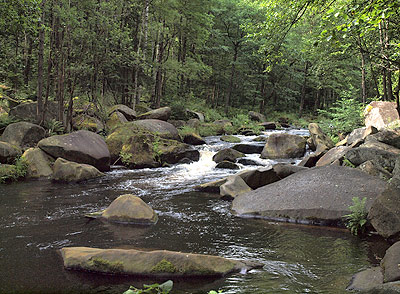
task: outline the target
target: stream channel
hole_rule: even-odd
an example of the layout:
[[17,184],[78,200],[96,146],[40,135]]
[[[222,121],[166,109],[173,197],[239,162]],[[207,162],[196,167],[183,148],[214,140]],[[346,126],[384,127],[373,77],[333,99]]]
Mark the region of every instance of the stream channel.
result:
[[[210,289],[221,290],[225,293],[263,294],[272,293],[346,293],[345,288],[353,274],[379,262],[378,256],[382,256],[386,245],[352,236],[348,231],[342,229],[278,223],[260,219],[242,219],[233,216],[230,211],[230,202],[220,200],[217,195],[198,192],[194,190],[195,185],[215,180],[236,172],[223,169],[215,170],[212,156],[216,151],[234,145],[222,141],[217,137],[207,137],[207,145],[198,147],[201,153],[201,161],[190,164],[183,164],[165,168],[132,170],[114,168],[102,178],[78,184],[61,184],[48,181],[27,181],[0,186],[0,293],[122,293],[132,285],[138,287],[160,281],[129,277],[116,277],[64,270],[58,249],[67,246],[86,246],[100,248],[162,249],[215,255],[231,258],[254,260],[262,263],[265,267],[245,273],[234,274],[219,280],[175,280],[173,293],[207,293]],[[84,218],[85,214],[106,208],[116,197],[128,193],[138,195],[155,209],[159,216],[158,224],[146,227],[112,224]],[[256,154],[247,156],[265,166],[277,162],[269,160],[260,160]],[[255,138],[240,136],[242,143],[250,142]],[[306,130],[289,130],[295,134],[306,135]],[[257,166],[242,166],[242,168],[256,168]]]

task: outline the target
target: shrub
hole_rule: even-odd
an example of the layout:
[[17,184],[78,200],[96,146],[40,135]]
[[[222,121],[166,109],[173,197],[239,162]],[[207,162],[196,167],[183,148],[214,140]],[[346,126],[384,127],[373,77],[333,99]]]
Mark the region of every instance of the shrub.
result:
[[363,234],[365,230],[365,226],[367,223],[367,217],[368,213],[365,206],[366,206],[366,197],[365,197],[361,200],[357,197],[352,197],[353,205],[349,207],[349,208],[351,212],[350,214],[344,216],[344,217],[346,221],[346,227],[350,230],[352,234],[356,235]]
[[328,111],[324,110],[319,110],[319,114],[323,115],[328,119],[321,123],[321,127],[323,128],[326,133],[327,127],[333,130],[338,133],[348,133],[357,128],[361,127],[363,124],[362,108],[362,104],[353,98],[342,98],[337,101],[334,104]]
[[20,157],[15,160],[14,165],[4,165],[0,164],[0,183],[4,183],[12,181],[16,181],[22,178],[26,175],[28,167],[28,163],[27,162],[23,157]]

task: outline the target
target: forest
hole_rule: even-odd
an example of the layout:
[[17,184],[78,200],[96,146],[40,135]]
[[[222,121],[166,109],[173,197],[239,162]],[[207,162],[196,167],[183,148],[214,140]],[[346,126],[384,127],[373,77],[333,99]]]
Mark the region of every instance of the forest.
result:
[[328,1],[306,0],[85,0],[0,0],[0,83],[3,89],[2,99],[37,100],[39,118],[45,111],[48,100],[59,101],[59,121],[69,124],[74,101],[81,99],[94,103],[99,110],[114,104],[124,104],[134,109],[142,103],[157,109],[161,106],[179,107],[190,106],[196,110],[210,109],[209,119],[220,117],[231,117],[244,111],[255,110],[268,116],[277,113],[294,113],[298,117],[318,114],[318,109],[327,109],[341,99],[353,99],[364,104],[372,100],[399,100],[400,60],[400,2],[392,0],[334,0]]

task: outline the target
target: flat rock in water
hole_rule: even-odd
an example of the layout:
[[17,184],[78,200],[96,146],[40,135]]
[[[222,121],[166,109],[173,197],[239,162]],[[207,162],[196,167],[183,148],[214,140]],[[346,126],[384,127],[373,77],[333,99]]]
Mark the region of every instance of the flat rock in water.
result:
[[101,171],[108,171],[110,168],[110,153],[104,140],[99,134],[84,130],[79,131],[64,135],[58,135],[43,139],[38,143],[38,147],[55,158],[60,157],[74,162],[92,165]]
[[238,144],[234,146],[233,145],[232,149],[236,150],[245,154],[261,154],[261,151],[262,153],[264,147],[263,145],[249,144]]
[[285,178],[279,181],[260,188],[248,193],[243,194],[236,197],[233,202],[232,207],[233,212],[238,216],[245,217],[258,217],[276,220],[305,223],[327,225],[341,225],[343,216],[350,213],[349,206],[353,205],[352,197],[367,198],[366,208],[369,209],[376,198],[386,187],[387,183],[377,178],[355,169],[341,166],[327,166],[329,167],[316,168],[300,171]]
[[82,164],[66,160],[62,158],[58,158],[54,164],[52,177],[54,181],[69,182],[79,182],[104,176],[105,175],[93,166],[86,164]]
[[258,264],[228,259],[216,256],[176,252],[163,250],[151,251],[141,251],[132,249],[128,250],[124,249],[102,249],[83,247],[65,247],[60,250],[63,260],[65,268],[71,270],[81,270],[106,274],[123,275],[131,275],[155,277],[222,277],[230,273],[237,272],[242,272],[261,266]]

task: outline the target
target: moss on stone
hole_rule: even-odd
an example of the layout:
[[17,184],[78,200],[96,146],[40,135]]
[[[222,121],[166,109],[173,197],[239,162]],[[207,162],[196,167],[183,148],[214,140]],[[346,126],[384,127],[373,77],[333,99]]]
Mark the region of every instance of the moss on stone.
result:
[[113,262],[102,258],[97,257],[93,257],[89,260],[88,265],[88,270],[93,271],[105,273],[112,273],[114,274],[123,272],[123,263],[119,261],[117,261]]
[[224,135],[226,136],[221,136],[220,140],[221,139],[223,141],[231,143],[240,143],[241,141],[241,139],[237,137],[230,135]]
[[150,272],[153,273],[174,273],[178,271],[177,269],[172,263],[165,259],[163,259],[151,268]]

